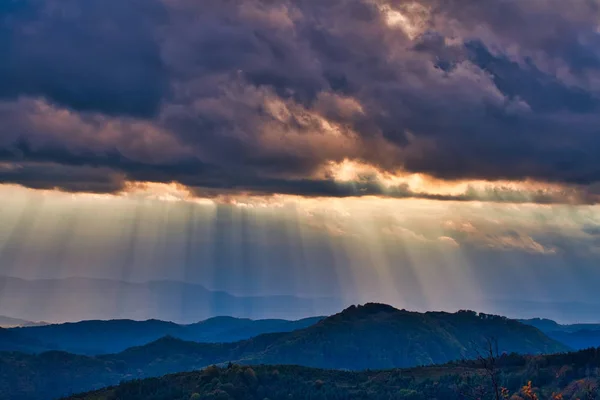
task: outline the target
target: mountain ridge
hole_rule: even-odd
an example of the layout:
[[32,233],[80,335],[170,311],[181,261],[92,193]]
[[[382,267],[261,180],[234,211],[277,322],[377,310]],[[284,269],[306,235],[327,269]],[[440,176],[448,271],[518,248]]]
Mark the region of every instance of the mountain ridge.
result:
[[518,321],[535,327],[539,329],[551,338],[567,345],[576,350],[580,350],[600,346],[600,324],[590,323],[566,324],[560,324],[553,320],[540,318],[520,320]]
[[23,326],[28,326],[41,325],[46,324],[43,322],[36,322],[25,320],[19,318],[15,318],[2,315],[0,315],[0,328],[11,328]]
[[241,318],[261,319],[280,318],[296,320],[316,315],[315,310],[319,310],[320,315],[335,313],[343,306],[343,301],[337,298],[323,297],[312,298],[286,295],[242,296],[219,290],[211,290],[200,284],[174,281],[161,281],[133,282],[105,279],[75,277],[60,279],[30,280],[19,278],[0,276],[0,286],[3,292],[3,300],[0,304],[0,315],[18,315],[21,319],[33,321],[47,321],[51,323],[67,322],[65,316],[74,321],[123,319],[140,320],[155,319],[187,324],[220,315],[228,315]]
[[23,400],[38,399],[40,394],[61,388],[61,392],[52,392],[57,396],[94,389],[118,383],[123,380],[137,379],[199,369],[215,364],[224,365],[233,362],[249,365],[266,364],[295,364],[310,367],[347,370],[382,369],[433,364],[475,357],[485,344],[489,334],[496,333],[500,351],[508,353],[517,352],[536,354],[568,351],[566,347],[547,337],[538,329],[507,318],[466,311],[454,313],[422,313],[400,310],[385,305],[369,304],[365,306],[351,307],[307,327],[295,331],[264,334],[242,341],[230,343],[197,343],[166,336],[143,346],[136,346],[119,353],[91,357],[55,351],[35,355],[19,353],[0,353],[0,387],[9,387],[24,377],[35,386],[31,395]]
[[[25,338],[29,338],[38,343],[44,343],[45,350],[61,350],[77,354],[92,355],[117,353],[131,347],[143,345],[166,336],[172,336],[183,340],[199,342],[233,342],[251,338],[261,334],[275,332],[285,332],[310,326],[324,317],[314,317],[297,320],[266,319],[262,320],[254,320],[245,318],[225,317],[214,317],[191,324],[177,324],[172,322],[153,319],[142,321],[137,321],[125,319],[109,320],[95,320],[37,326],[12,328],[8,330]],[[30,352],[38,352],[40,346],[36,345]],[[26,348],[21,347],[17,350],[27,352]]]

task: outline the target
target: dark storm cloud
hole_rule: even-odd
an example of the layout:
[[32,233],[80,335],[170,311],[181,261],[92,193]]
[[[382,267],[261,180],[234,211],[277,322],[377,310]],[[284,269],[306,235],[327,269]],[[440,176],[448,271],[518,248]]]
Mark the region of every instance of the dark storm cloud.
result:
[[[0,152],[7,163],[46,162],[71,168],[98,167],[110,169],[130,180],[175,181],[197,188],[324,196],[385,195],[395,197],[425,197],[454,200],[458,197],[414,193],[407,187],[387,189],[372,180],[343,183],[314,177],[325,164],[351,158],[391,171],[421,172],[445,179],[536,180],[583,186],[576,197],[583,202],[594,202],[584,188],[600,180],[600,113],[600,41],[597,3],[588,0],[482,1],[435,0],[405,1],[329,0],[272,1],[110,0],[30,0],[9,2],[0,6],[0,95],[6,100],[1,109]],[[497,193],[466,192],[459,200],[555,202],[574,197],[504,191]],[[19,152],[19,144],[27,143],[29,151]]]
[[167,88],[167,77],[165,68],[161,60],[156,29],[165,21],[166,11],[158,0],[130,0],[122,1],[108,0],[7,0],[0,7],[0,97],[8,99],[24,95],[45,97],[51,101],[82,111],[98,111],[110,114],[128,114],[138,116],[148,116],[156,113]]
[[124,183],[121,176],[108,169],[85,167],[74,168],[69,166],[53,164],[3,165],[0,162],[0,181],[9,184],[17,184],[31,188],[48,190],[57,189],[68,192],[107,193],[116,192],[123,189]]

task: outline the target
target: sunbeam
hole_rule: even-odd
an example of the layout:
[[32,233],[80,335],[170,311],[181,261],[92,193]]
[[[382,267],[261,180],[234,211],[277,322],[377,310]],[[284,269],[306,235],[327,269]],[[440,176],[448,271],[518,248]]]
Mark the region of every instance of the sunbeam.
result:
[[[304,199],[296,197],[247,197],[234,202],[198,201],[194,198],[165,199],[158,196],[100,196],[49,191],[43,193],[11,187],[12,196],[1,197],[4,224],[0,229],[1,275],[32,279],[65,278],[102,278],[121,282],[99,304],[83,299],[74,302],[74,294],[52,290],[51,284],[43,291],[44,302],[39,297],[7,299],[3,289],[0,304],[0,314],[34,313],[39,320],[68,320],[72,314],[84,317],[97,311],[113,316],[151,318],[157,307],[168,307],[173,319],[187,321],[194,313],[189,291],[174,292],[167,305],[154,304],[149,291],[131,297],[129,283],[158,281],[186,282],[241,296],[291,295],[312,299],[330,298],[341,305],[356,302],[379,301],[410,309],[454,310],[478,306],[485,311],[530,315],[531,311],[505,308],[507,302],[519,300],[544,303],[585,301],[591,297],[598,274],[591,261],[598,255],[596,236],[589,226],[600,221],[597,206],[525,205],[490,203],[436,202],[432,200],[371,199]],[[218,307],[216,296],[200,307],[208,315]],[[238,309],[240,315],[260,313],[262,309]],[[304,314],[319,314],[318,302]]]

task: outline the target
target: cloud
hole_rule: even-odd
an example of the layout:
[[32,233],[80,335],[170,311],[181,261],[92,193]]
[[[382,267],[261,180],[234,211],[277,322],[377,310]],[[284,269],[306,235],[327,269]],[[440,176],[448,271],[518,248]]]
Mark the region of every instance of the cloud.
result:
[[535,254],[550,255],[556,254],[557,250],[555,247],[545,246],[540,243],[530,236],[519,233],[515,231],[508,231],[498,235],[486,235],[484,242],[489,248],[503,250],[522,251]]
[[588,235],[595,237],[600,237],[600,226],[598,225],[585,225],[582,227],[582,231]]
[[[554,255],[559,251],[558,247],[553,245],[550,237],[546,233],[543,239],[533,238],[539,233],[523,225],[516,229],[505,229],[513,223],[508,218],[500,225],[490,224],[489,221],[479,220],[476,227],[471,221],[461,221],[449,220],[443,223],[443,229],[446,234],[438,239],[455,242],[458,245],[463,244],[469,247],[490,249],[498,251],[515,252],[523,252],[531,254]],[[564,245],[564,241],[560,241],[556,244]]]
[[50,165],[46,164],[32,164],[23,166],[12,164],[0,164],[0,181],[6,184],[19,184],[30,188],[48,190],[53,189],[57,189],[68,192],[109,193],[115,193],[125,188],[125,183],[122,176],[113,172],[112,170],[104,168],[84,167],[73,167],[54,164]]
[[[95,182],[96,171],[105,170],[122,181],[179,182],[194,191],[277,193],[310,196],[362,196],[415,197],[436,200],[559,203],[596,203],[594,184],[600,180],[599,150],[600,40],[597,26],[598,6],[586,0],[565,3],[554,0],[520,1],[363,0],[299,1],[223,1],[162,0],[88,1],[28,0],[0,5],[0,122],[0,160],[18,167],[6,181],[32,187],[61,187],[65,176]],[[488,181],[487,187],[476,186],[451,194],[422,191],[405,184],[387,185],[377,175],[343,182],[320,174],[326,166],[346,160],[370,165],[382,174],[420,174],[447,181]],[[44,162],[56,173],[41,175],[35,184],[27,176]],[[507,181],[545,183],[548,188],[511,188]],[[123,185],[107,184],[91,187],[113,193]]]
[[167,70],[161,58],[158,36],[160,26],[166,22],[167,10],[159,0],[137,0],[115,1],[92,0],[81,2],[74,0],[26,0],[5,2],[0,7],[0,60],[0,97],[7,99],[23,96],[43,97],[78,111],[100,111],[108,114],[144,116],[150,116],[157,112],[168,88]]
[[458,242],[454,239],[450,237],[446,236],[440,236],[438,239],[441,243],[446,244],[453,247],[458,247],[460,246]]

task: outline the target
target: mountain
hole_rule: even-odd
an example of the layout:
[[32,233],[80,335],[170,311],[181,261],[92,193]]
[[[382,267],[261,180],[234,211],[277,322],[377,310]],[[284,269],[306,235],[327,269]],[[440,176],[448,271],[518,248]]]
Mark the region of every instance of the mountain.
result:
[[294,364],[317,367],[354,370],[391,368],[430,364],[475,357],[485,346],[487,337],[497,337],[499,352],[546,353],[566,351],[566,347],[548,338],[537,329],[509,319],[467,311],[456,313],[423,313],[410,312],[379,304],[368,304],[363,306],[349,308],[306,328],[290,332],[263,334],[248,340],[231,343],[200,343],[185,341],[172,337],[166,337],[146,345],[128,349],[120,353],[91,357],[59,352],[52,352],[35,355],[16,353],[0,353],[0,384],[11,399],[33,399],[54,397],[118,383],[123,380],[143,378],[198,369],[214,364],[225,364],[231,361],[246,364]]
[[600,347],[600,330],[593,330],[584,329],[573,332],[554,331],[546,333],[546,335],[572,348],[577,350]]
[[600,330],[600,324],[589,323],[569,324],[560,324],[553,320],[548,319],[536,318],[531,319],[523,319],[519,321],[525,324],[533,326],[539,329],[544,332],[554,332],[558,331],[563,332],[575,332],[583,330]]
[[[240,400],[334,399],[405,400],[443,400],[476,398],[493,399],[493,387],[488,372],[479,362],[459,362],[444,365],[400,370],[349,372],[308,368],[297,366],[249,366],[232,365],[222,368],[210,367],[203,370],[129,382],[90,393],[73,396],[67,400],[177,400],[200,399]],[[599,393],[600,380],[598,375],[590,375],[588,370],[600,367],[600,350],[588,350],[575,353],[538,357],[511,355],[503,356],[497,362],[499,382],[504,395],[500,398],[525,399],[596,399]]]
[[310,327],[290,333],[271,343],[265,351],[245,357],[241,360],[248,363],[295,364],[323,368],[356,369],[403,367],[441,363],[463,358],[473,358],[484,347],[487,339],[493,337],[497,338],[499,352],[537,353],[549,353],[565,351],[567,347],[547,337],[537,329],[506,318],[467,311],[455,313],[434,312],[422,313],[399,310],[387,305],[377,304],[367,304],[363,306],[353,306]]
[[293,321],[281,319],[268,319],[256,320],[227,317],[215,317],[197,323],[184,326],[184,330],[173,336],[186,340],[190,340],[200,342],[233,342],[251,338],[265,333],[288,332],[308,327],[313,325],[320,321],[326,317],[313,317],[305,318]]
[[154,341],[164,336],[169,335],[179,330],[181,326],[174,323],[155,320],[142,321],[124,320],[113,320],[111,321],[84,321],[75,323],[55,324],[50,325],[15,328],[9,330],[22,336],[46,343],[47,349],[66,351],[72,353],[93,355],[119,352],[129,347],[141,345]]
[[535,318],[531,319],[520,319],[519,321],[525,324],[530,325],[535,327],[543,332],[556,331],[562,330],[565,325],[559,325],[556,321],[548,319],[542,318]]
[[315,317],[292,321],[275,319],[263,320],[255,320],[230,317],[216,317],[188,325],[181,325],[170,322],[155,320],[140,321],[126,320],[94,321],[14,328],[10,330],[20,335],[33,339],[40,343],[47,343],[44,350],[63,350],[71,353],[92,355],[114,353],[120,352],[128,348],[146,344],[166,336],[170,336],[189,341],[204,342],[233,342],[251,338],[260,334],[278,332],[288,332],[310,326],[321,320],[324,317]]
[[535,327],[544,332],[547,336],[556,340],[576,350],[585,349],[593,347],[600,347],[600,324],[559,324],[553,320],[536,318],[534,319],[520,320],[524,323]]
[[533,354],[543,354],[567,351],[567,347],[549,338],[537,329],[506,318],[465,311],[452,314],[440,312],[419,313],[396,309],[390,306],[381,304],[367,304],[363,306],[353,306],[306,328],[286,333],[265,334],[241,342],[214,345],[186,342],[169,336],[146,346],[128,349],[116,356],[121,360],[142,369],[146,363],[162,368],[154,359],[167,364],[176,365],[188,369],[204,365],[234,361],[246,364],[291,364],[322,368],[361,370],[426,365],[476,357],[492,336],[497,339],[499,352]]
[[16,351],[30,353],[43,352],[52,349],[40,341],[28,337],[12,330],[3,328],[0,328],[0,352],[12,351]]
[[22,326],[27,326],[34,325],[37,324],[33,322],[20,319],[8,317],[0,315],[0,328],[10,328]]
[[534,319],[545,318],[563,321],[566,323],[577,324],[583,321],[591,321],[595,322],[600,320],[600,301],[589,301],[543,300],[534,300],[512,297],[508,299],[496,298],[488,298],[484,300],[486,310],[490,313],[510,316],[514,318],[525,319]]
[[141,320],[154,319],[175,321],[181,323],[190,323],[221,315],[226,315],[256,319],[275,318],[298,319],[314,316],[317,309],[321,315],[334,313],[344,305],[340,300],[333,298],[306,298],[291,296],[236,296],[226,292],[210,290],[200,285],[181,282],[165,281],[155,281],[139,283],[99,279],[77,278],[42,280],[27,280],[9,277],[0,277],[0,288],[2,288],[2,300],[0,304],[0,315],[16,315],[24,319],[34,321],[65,322],[66,315],[71,320],[101,320],[124,319]]

